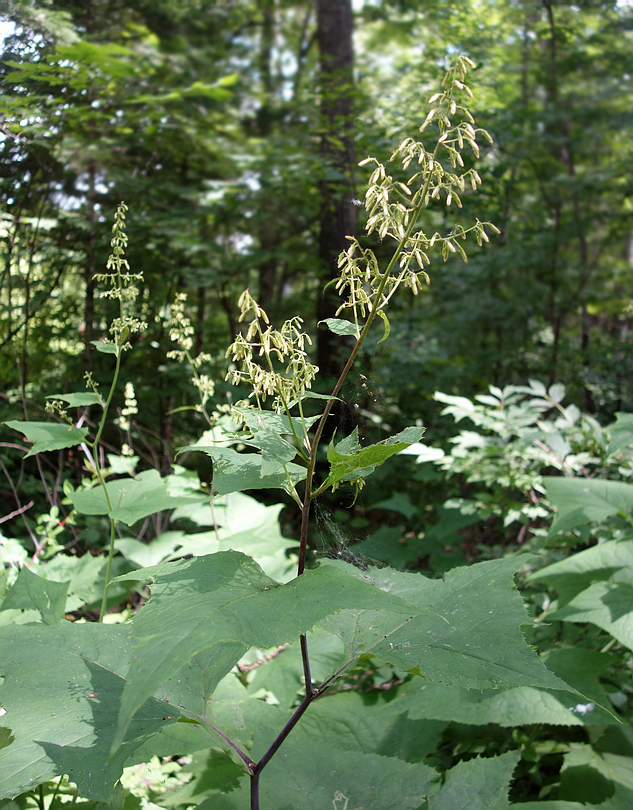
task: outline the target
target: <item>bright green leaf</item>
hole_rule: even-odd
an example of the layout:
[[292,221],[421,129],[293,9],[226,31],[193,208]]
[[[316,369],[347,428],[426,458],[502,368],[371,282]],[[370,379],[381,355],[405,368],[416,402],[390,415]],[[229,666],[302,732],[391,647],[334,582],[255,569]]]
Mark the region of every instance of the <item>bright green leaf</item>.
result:
[[98,485],[89,490],[81,490],[70,493],[69,497],[78,512],[89,515],[97,515],[106,514],[113,519],[131,525],[142,518],[160,511],[183,505],[203,502],[207,497],[202,494],[171,495],[169,491],[169,482],[161,477],[157,470],[147,470],[140,473],[134,478],[122,478],[107,483],[106,487],[113,506],[110,510],[102,487]]
[[357,337],[358,339],[360,332],[357,326],[348,320],[335,318],[328,318],[318,323],[325,323],[330,331],[337,335],[345,335]]
[[37,453],[66,448],[75,446],[84,442],[89,428],[78,428],[71,425],[52,422],[27,422],[12,420],[4,423],[9,427],[24,434],[33,445],[25,457],[26,458],[36,455]]
[[87,391],[82,392],[62,394],[47,395],[46,399],[62,400],[70,407],[84,407],[96,404],[101,404],[101,398],[93,392]]
[[120,350],[118,346],[114,343],[106,342],[99,340],[94,340],[89,342],[96,348],[96,350],[101,353],[117,355]]
[[330,473],[326,481],[327,486],[331,486],[343,481],[352,481],[360,477],[364,477],[390,457],[400,452],[410,445],[419,441],[424,432],[425,428],[409,427],[389,438],[363,449],[359,442],[357,430],[337,444],[332,441],[328,447],[327,456],[330,463]]

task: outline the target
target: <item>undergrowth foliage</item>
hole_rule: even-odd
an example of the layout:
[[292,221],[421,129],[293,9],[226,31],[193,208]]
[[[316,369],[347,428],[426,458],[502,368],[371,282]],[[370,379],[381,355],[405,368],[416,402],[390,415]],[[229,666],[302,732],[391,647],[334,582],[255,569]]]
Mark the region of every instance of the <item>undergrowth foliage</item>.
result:
[[[318,393],[318,370],[309,360],[310,339],[298,317],[276,329],[248,290],[240,298],[242,329],[228,350],[228,379],[248,392],[233,408],[210,407],[215,385],[200,370],[208,358],[191,354],[194,343],[185,300],[179,297],[166,317],[175,359],[189,365],[209,429],[181,454],[205,453],[214,464],[211,497],[195,475],[177,464],[166,477],[151,469],[137,471],[130,417],[139,407],[130,381],[118,423],[129,440],[121,457],[107,453],[101,441],[131,336],[144,328],[133,309],[138,278],[126,267],[125,205],[116,212],[105,294],[119,302],[120,311],[97,350],[116,358],[112,384],[104,399],[90,378],[87,391],[53,395],[50,408],[59,421],[7,423],[33,444],[26,455],[75,448],[83,454],[85,477],[79,485],[66,480],[64,491],[75,521],[107,521],[109,541],[106,556],[60,554],[61,546],[37,548],[31,558],[7,554],[0,610],[1,677],[0,782],[3,798],[47,810],[69,799],[129,808],[141,803],[131,768],[152,762],[161,779],[140,793],[144,803],[221,810],[334,807],[340,809],[507,807],[509,785],[518,762],[534,761],[535,736],[519,737],[496,756],[459,761],[442,759],[443,735],[449,722],[518,726],[545,722],[582,728],[592,720],[608,729],[620,721],[596,678],[607,654],[571,645],[543,657],[524,640],[532,621],[514,584],[515,573],[533,564],[534,557],[513,555],[450,570],[443,580],[389,567],[356,567],[337,558],[310,568],[307,553],[312,504],[318,496],[347,484],[358,491],[376,468],[401,451],[420,452],[423,427],[409,427],[376,444],[364,445],[357,431],[333,439],[325,450],[329,471],[319,480],[315,471],[326,421],[363,344],[380,336],[371,328],[378,317],[384,341],[390,333],[387,306],[400,286],[416,294],[427,282],[433,254],[466,256],[465,241],[472,235],[481,246],[495,226],[478,221],[445,234],[427,231],[423,211],[436,204],[461,206],[460,194],[482,182],[474,168],[464,168],[482,135],[467,108],[469,59],[459,56],[431,103],[418,140],[407,138],[392,155],[398,172],[411,172],[406,181],[397,180],[376,160],[366,196],[367,230],[393,242],[393,254],[385,266],[354,238],[339,259],[341,307],[326,327],[355,341],[333,391]],[[589,621],[628,646],[630,630],[587,605],[584,579],[563,605],[540,604],[559,621]],[[279,507],[261,505],[243,491],[278,488],[288,493],[301,511],[299,547],[279,532]],[[579,553],[587,572],[613,565],[631,542],[627,535],[601,554]],[[168,509],[173,528],[141,543],[143,522]],[[562,577],[570,596],[570,570],[563,560],[530,575],[534,583]],[[91,432],[85,408],[101,413]]]

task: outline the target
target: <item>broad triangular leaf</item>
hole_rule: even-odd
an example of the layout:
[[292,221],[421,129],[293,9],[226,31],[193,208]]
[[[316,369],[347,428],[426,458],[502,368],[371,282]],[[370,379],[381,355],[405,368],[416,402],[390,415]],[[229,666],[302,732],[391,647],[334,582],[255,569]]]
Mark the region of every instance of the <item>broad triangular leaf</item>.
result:
[[51,627],[40,625],[15,625],[0,628],[0,674],[5,678],[0,688],[0,703],[7,712],[1,718],[2,725],[10,729],[14,740],[0,751],[0,783],[2,796],[12,798],[54,777],[65,774],[78,785],[82,796],[107,802],[111,800],[113,786],[120,776],[126,760],[138,745],[176,718],[179,712],[162,702],[153,699],[147,702],[130,727],[118,753],[110,760],[110,751],[127,662],[134,653],[128,627],[92,623],[80,624],[62,623]]
[[78,428],[71,425],[52,422],[38,422],[11,420],[4,423],[11,428],[24,434],[33,445],[24,458],[32,457],[38,453],[71,447],[81,444],[85,439],[89,428]]
[[185,505],[204,502],[207,497],[202,494],[188,494],[176,495],[170,494],[168,481],[162,478],[157,470],[150,469],[140,473],[134,478],[121,478],[107,483],[106,486],[113,508],[109,508],[103,488],[99,485],[91,489],[72,492],[68,495],[78,513],[90,515],[107,515],[130,526],[142,518],[160,511]]
[[[522,600],[514,585],[513,574],[524,562],[515,557],[485,562],[451,570],[444,580],[426,578],[420,574],[405,573],[387,569],[370,570],[378,585],[391,593],[400,595],[416,605],[418,616],[406,617],[380,612],[347,611],[327,619],[320,625],[344,639],[350,661],[364,654],[372,654],[406,671],[414,671],[430,682],[454,684],[468,688],[509,688],[519,686],[533,686],[565,690],[570,688],[546,668],[535,652],[524,642],[520,627],[529,622]],[[345,565],[329,561],[328,565]]]
[[330,566],[320,566],[281,586],[267,577],[253,560],[237,552],[221,552],[216,554],[173,563],[167,563],[119,577],[117,581],[130,580],[153,581],[152,599],[134,618],[134,630],[139,642],[138,652],[131,665],[122,705],[118,742],[134,714],[147,698],[197,654],[224,641],[248,646],[271,647],[295,639],[312,628],[320,619],[352,605],[410,614],[412,607],[407,601],[380,590],[369,576],[360,579]]

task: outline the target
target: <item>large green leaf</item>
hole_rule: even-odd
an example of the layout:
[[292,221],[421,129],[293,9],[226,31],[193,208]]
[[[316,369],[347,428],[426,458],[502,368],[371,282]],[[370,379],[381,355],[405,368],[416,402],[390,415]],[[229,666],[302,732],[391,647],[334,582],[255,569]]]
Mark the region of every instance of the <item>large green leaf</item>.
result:
[[161,477],[157,470],[142,471],[134,478],[121,478],[107,483],[106,486],[113,508],[109,508],[103,488],[98,485],[89,490],[81,490],[69,493],[69,498],[78,512],[89,515],[100,515],[105,514],[115,520],[131,525],[142,518],[160,511],[184,505],[204,502],[207,498],[202,494],[170,494],[169,481]]
[[113,758],[109,757],[128,660],[133,654],[133,645],[127,627],[92,623],[78,624],[63,622],[54,626],[34,625],[16,625],[0,628],[0,674],[3,680],[0,690],[0,701],[6,712],[0,720],[15,739],[0,751],[0,796],[12,798],[56,776],[67,774],[78,786],[83,797],[110,802],[114,785],[120,776],[126,760],[138,745],[178,717],[178,711],[159,700],[148,701],[130,726],[119,750]]
[[475,690],[436,684],[427,684],[416,679],[404,685],[393,703],[393,709],[407,710],[410,719],[431,719],[478,725],[493,723],[505,727],[513,727],[537,723],[556,725],[594,725],[619,723],[610,712],[610,702],[598,680],[598,675],[612,659],[611,656],[583,648],[553,650],[547,661],[548,667],[585,697],[582,699],[570,692],[522,687],[505,690]]
[[231,642],[248,646],[271,647],[297,638],[326,616],[353,605],[409,613],[413,607],[406,600],[382,591],[369,576],[360,579],[330,566],[320,566],[281,586],[269,578],[253,560],[237,552],[221,552],[217,554],[173,563],[167,563],[119,577],[118,582],[133,579],[153,582],[151,601],[134,618],[134,632],[139,641],[138,652],[131,665],[123,698],[119,730],[115,744],[120,740],[134,714],[149,696],[196,655],[221,643]]
[[[294,740],[286,742],[263,771],[260,782],[260,810],[330,810],[413,810],[421,806],[430,784],[439,774],[421,763],[413,764],[394,758],[338,749],[311,742]],[[250,807],[248,778],[243,778],[239,789],[224,796],[215,796],[198,805],[199,810],[246,810]]]
[[447,773],[445,781],[439,789],[432,790],[428,803],[429,810],[508,810],[508,791],[513,772],[520,758],[519,752],[511,751],[499,756],[486,758],[478,757],[471,760],[460,762]]
[[389,757],[395,757],[411,762],[420,762],[435,750],[447,722],[421,719],[413,720],[407,717],[397,700],[386,702],[351,691],[346,691],[326,696],[314,703],[293,732],[294,739],[302,739],[345,750],[377,754]]
[[190,446],[182,450],[193,450],[202,451],[213,459],[213,488],[219,495],[251,489],[274,488],[280,488],[290,492],[293,485],[304,478],[306,474],[305,468],[292,463],[287,463],[281,471],[271,474],[263,474],[262,463],[262,456],[258,453],[239,453],[231,448],[218,446]]
[[24,434],[33,445],[24,458],[27,458],[41,452],[66,448],[75,446],[84,442],[89,428],[78,428],[71,425],[52,422],[37,422],[12,420],[4,422],[7,426]]
[[425,429],[416,427],[408,427],[399,433],[371,446],[363,448],[360,443],[357,429],[347,437],[335,445],[333,441],[328,446],[327,457],[330,464],[330,472],[326,481],[328,486],[334,485],[343,480],[352,481],[369,474],[387,459],[405,449],[411,445],[420,441]]
[[600,522],[612,515],[619,513],[630,516],[633,509],[633,485],[617,481],[598,479],[556,477],[544,477],[547,496],[557,509],[557,515],[550,529],[550,535],[593,522]]
[[[416,672],[428,681],[479,689],[527,686],[568,690],[569,686],[547,669],[537,655],[524,641],[520,627],[529,622],[522,600],[513,584],[513,574],[524,563],[521,558],[511,557],[451,570],[444,580],[426,578],[419,574],[407,573],[387,569],[369,570],[379,587],[401,596],[416,605],[418,616],[402,617],[384,612],[368,612],[358,609],[338,614],[321,623],[323,627],[340,636],[346,645],[349,660],[355,660],[362,654],[372,654],[406,671]],[[350,574],[362,575],[354,569],[349,565]],[[327,561],[328,565],[345,566],[341,563]]]
[[14,609],[29,610],[39,610],[43,623],[51,625],[55,624],[63,618],[65,611],[69,581],[61,582],[43,579],[24,566],[21,570],[14,584],[3,601],[0,610]]

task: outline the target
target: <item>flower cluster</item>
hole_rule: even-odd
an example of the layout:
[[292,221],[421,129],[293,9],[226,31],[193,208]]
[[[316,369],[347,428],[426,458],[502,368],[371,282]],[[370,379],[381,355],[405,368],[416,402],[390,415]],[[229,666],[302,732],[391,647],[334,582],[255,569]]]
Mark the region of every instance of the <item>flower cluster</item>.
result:
[[445,77],[442,91],[432,96],[428,103],[433,105],[420,129],[422,133],[434,124],[437,128],[438,136],[433,151],[429,151],[423,142],[412,138],[406,138],[391,156],[390,161],[398,160],[405,171],[413,164],[416,169],[406,182],[396,181],[383,164],[371,157],[359,164],[375,163],[365,198],[365,204],[368,214],[367,233],[376,231],[381,239],[392,238],[399,244],[386,274],[381,272],[373,251],[362,248],[356,239],[351,239],[351,246],[338,257],[341,274],[337,287],[340,295],[346,297],[339,310],[351,309],[356,323],[374,309],[380,314],[399,285],[403,284],[415,294],[429,281],[425,268],[430,264],[429,251],[436,245],[440,248],[444,260],[456,252],[466,262],[467,256],[462,243],[471,232],[479,244],[489,240],[485,228],[499,232],[492,224],[477,221],[468,230],[457,224],[451,232],[443,236],[436,232],[430,235],[415,227],[420,211],[434,200],[444,199],[446,206],[462,206],[460,195],[468,186],[475,190],[482,181],[474,167],[459,173],[464,166],[463,151],[467,146],[477,157],[479,153],[478,135],[492,141],[487,131],[474,127],[474,120],[466,107],[458,102],[462,94],[472,97],[472,93],[464,81],[468,70],[474,66],[469,57],[461,56]]
[[113,234],[111,241],[112,252],[107,260],[106,267],[108,273],[95,275],[95,281],[107,283],[111,287],[101,292],[101,297],[114,299],[119,301],[120,307],[119,317],[113,319],[109,328],[110,333],[113,337],[113,342],[119,350],[128,350],[132,345],[126,340],[130,334],[144,331],[147,327],[147,323],[143,320],[133,316],[133,307],[139,291],[135,282],[143,280],[142,273],[133,274],[129,272],[129,264],[125,256],[128,239],[125,229],[125,214],[129,208],[121,201],[115,214],[115,221],[112,228]]
[[[170,339],[178,344],[179,348],[167,353],[167,357],[181,363],[187,362],[192,366],[193,374],[191,381],[200,393],[200,403],[195,408],[206,415],[206,405],[209,399],[214,395],[215,385],[211,377],[205,374],[199,374],[198,370],[203,363],[211,362],[211,356],[207,353],[201,352],[196,357],[192,356],[191,351],[194,345],[194,338],[195,330],[190,319],[186,314],[187,294],[178,292],[171,307],[170,317],[167,323]],[[207,414],[207,419],[211,419]]]
[[[225,355],[230,356],[234,365],[225,378],[235,384],[245,383],[251,386],[253,392],[248,396],[255,396],[259,402],[265,400],[267,396],[274,396],[273,409],[279,412],[286,410],[302,398],[316,376],[318,368],[309,362],[305,344],[311,344],[310,338],[302,329],[303,319],[294,317],[284,322],[280,330],[273,329],[266,313],[252,297],[246,289],[239,299],[240,321],[244,321],[249,314],[252,318],[245,335],[239,333]],[[276,363],[282,365],[283,373],[276,368]]]

